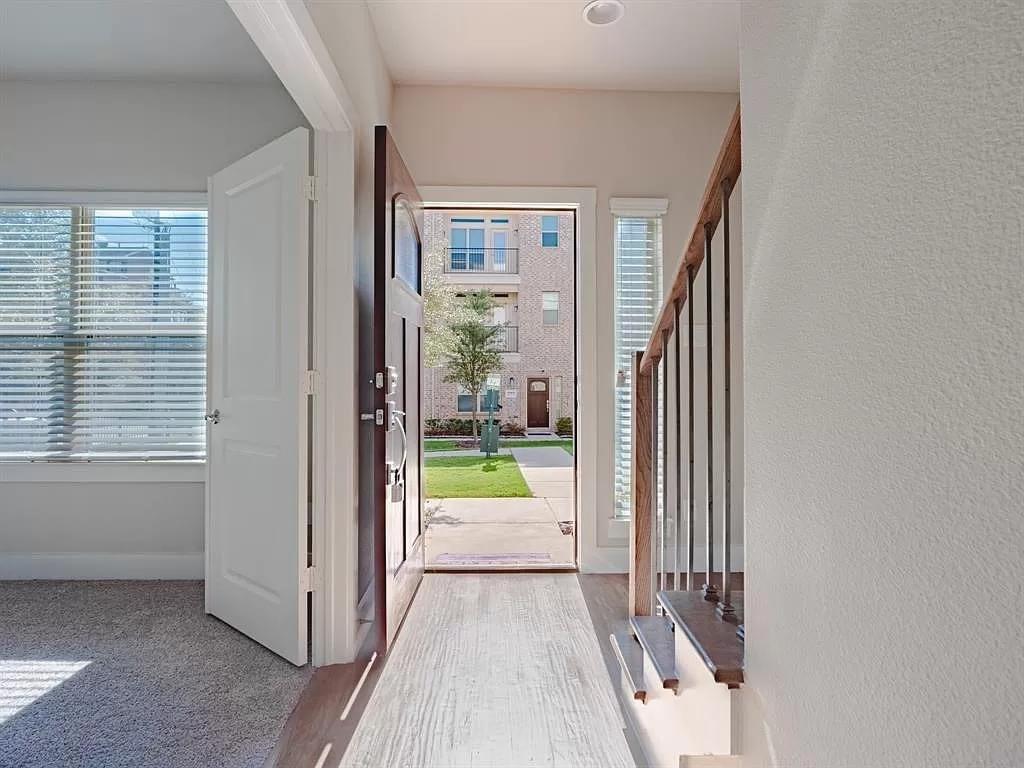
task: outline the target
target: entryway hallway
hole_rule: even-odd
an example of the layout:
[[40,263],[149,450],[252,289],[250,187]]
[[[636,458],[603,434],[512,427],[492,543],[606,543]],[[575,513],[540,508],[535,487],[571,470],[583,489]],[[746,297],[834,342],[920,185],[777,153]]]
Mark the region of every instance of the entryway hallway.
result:
[[572,574],[426,574],[341,764],[349,768],[516,768],[520,766],[563,768],[622,768],[636,765],[626,740],[624,723],[577,577]]

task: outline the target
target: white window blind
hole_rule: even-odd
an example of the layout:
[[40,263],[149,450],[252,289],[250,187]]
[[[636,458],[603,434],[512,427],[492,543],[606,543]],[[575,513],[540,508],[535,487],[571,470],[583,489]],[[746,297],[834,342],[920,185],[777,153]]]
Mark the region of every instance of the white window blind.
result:
[[617,517],[629,517],[631,513],[631,432],[632,426],[631,411],[632,369],[634,353],[646,348],[662,298],[662,225],[659,217],[615,217],[615,356],[617,372],[616,384],[615,439],[615,513]]
[[0,460],[105,460],[195,459],[204,457],[207,214],[205,210],[106,208],[71,205],[62,207],[0,206]]

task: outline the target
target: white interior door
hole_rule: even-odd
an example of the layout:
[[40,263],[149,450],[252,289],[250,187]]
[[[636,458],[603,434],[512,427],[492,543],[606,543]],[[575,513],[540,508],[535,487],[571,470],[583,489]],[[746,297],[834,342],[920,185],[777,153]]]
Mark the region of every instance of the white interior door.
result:
[[308,359],[309,259],[309,205],[307,194],[310,131],[299,127],[212,176],[209,185],[210,207],[208,369],[208,459],[206,521],[206,610],[296,665],[307,662],[307,603],[305,579],[308,560],[307,523],[307,399],[305,382]]

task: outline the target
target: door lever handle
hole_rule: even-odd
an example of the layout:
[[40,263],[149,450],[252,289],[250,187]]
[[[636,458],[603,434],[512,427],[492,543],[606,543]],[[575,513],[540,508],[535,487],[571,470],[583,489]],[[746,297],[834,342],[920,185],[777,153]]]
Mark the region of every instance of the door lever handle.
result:
[[204,419],[207,423],[216,424],[220,423],[220,413],[219,409],[215,409],[212,413],[205,414]]

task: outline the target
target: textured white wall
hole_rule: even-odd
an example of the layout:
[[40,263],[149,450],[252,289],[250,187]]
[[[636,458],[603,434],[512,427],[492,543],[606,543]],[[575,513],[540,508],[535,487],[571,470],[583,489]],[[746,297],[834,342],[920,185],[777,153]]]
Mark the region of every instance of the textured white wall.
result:
[[[206,191],[206,177],[306,121],[283,88],[277,85],[0,82],[0,190]],[[202,482],[4,482],[0,482],[0,578],[62,576],[200,577],[202,573],[204,509]]]
[[1022,134],[1024,7],[1020,3],[947,0],[863,1],[744,3],[741,45],[746,265],[745,372],[748,709],[744,723],[746,764],[833,768],[875,766],[1024,766],[1021,585],[1024,580],[1024,310]]

